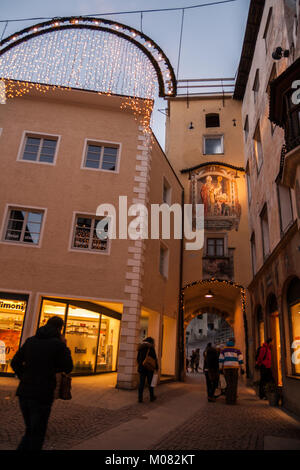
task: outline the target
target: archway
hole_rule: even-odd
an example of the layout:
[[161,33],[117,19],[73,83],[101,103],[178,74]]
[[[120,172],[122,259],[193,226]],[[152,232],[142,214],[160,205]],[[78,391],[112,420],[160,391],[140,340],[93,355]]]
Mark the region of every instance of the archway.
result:
[[215,314],[226,320],[233,330],[237,346],[244,351],[247,376],[249,376],[248,351],[248,328],[246,314],[246,296],[245,289],[240,285],[228,280],[221,280],[212,278],[207,280],[201,280],[190,283],[184,286],[181,292],[180,306],[181,320],[181,330],[179,335],[180,341],[180,354],[181,376],[184,381],[185,374],[186,348],[186,330],[187,326],[194,317],[202,313]]

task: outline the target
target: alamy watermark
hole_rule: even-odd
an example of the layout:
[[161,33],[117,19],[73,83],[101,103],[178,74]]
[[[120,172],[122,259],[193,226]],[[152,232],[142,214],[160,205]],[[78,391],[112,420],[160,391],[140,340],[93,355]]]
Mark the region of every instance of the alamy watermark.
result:
[[300,80],[297,80],[292,83],[292,89],[296,89],[292,94],[292,95],[291,99],[293,104],[296,105],[300,104]]
[[[181,204],[175,203],[171,205],[165,204],[150,204],[150,211],[143,203],[133,204],[128,206],[127,196],[119,196],[118,212],[113,204],[105,203],[98,206],[96,212],[96,216],[103,218],[97,223],[96,230],[97,237],[102,240],[111,239],[128,239],[135,240],[156,239],[183,239],[187,240],[185,246],[185,250],[202,250],[204,243],[204,208],[203,204],[184,204],[183,211]],[[118,234],[117,231],[117,220],[118,222]]]

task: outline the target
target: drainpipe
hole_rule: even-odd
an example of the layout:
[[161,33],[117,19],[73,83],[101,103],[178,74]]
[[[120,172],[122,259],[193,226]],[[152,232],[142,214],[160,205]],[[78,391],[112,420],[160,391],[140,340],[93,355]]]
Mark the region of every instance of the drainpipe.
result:
[[179,292],[179,297],[178,320],[178,362],[177,377],[179,381],[183,381],[184,363],[184,318],[183,309],[181,303],[182,284],[183,274],[183,247],[184,239],[183,241],[184,233],[184,190],[182,190],[181,204],[182,206],[182,237],[180,243],[180,259]]

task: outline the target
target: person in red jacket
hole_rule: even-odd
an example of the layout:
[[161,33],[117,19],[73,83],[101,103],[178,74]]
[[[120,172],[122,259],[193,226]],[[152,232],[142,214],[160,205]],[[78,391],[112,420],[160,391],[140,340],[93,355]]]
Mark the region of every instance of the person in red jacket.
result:
[[259,395],[260,399],[266,399],[265,387],[267,383],[274,381],[271,368],[272,364],[272,360],[271,349],[272,338],[268,338],[267,340],[260,348],[258,356],[256,363],[259,368],[260,372]]

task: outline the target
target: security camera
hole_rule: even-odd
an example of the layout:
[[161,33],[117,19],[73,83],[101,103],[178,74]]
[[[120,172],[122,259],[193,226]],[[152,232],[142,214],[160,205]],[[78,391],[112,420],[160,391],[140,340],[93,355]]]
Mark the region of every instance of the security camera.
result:
[[289,50],[283,50],[281,47],[277,47],[272,54],[272,58],[275,60],[279,60],[283,57],[289,57]]

